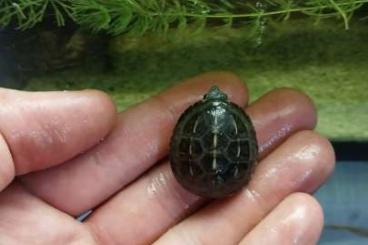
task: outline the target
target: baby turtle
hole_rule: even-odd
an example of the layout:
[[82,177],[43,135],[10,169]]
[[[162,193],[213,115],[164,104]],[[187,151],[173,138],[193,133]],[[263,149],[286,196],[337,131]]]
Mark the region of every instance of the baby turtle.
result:
[[171,165],[174,175],[180,184],[189,191],[202,197],[215,198],[220,198],[231,194],[239,190],[249,182],[257,157],[258,150],[255,131],[250,119],[240,107],[228,100],[227,95],[220,90],[217,86],[213,86],[204,96],[202,100],[189,107],[180,117],[174,131],[171,141],[170,159]]

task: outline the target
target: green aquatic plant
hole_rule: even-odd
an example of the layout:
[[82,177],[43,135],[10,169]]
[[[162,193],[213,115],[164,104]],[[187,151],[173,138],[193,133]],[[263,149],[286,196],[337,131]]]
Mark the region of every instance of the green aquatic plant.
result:
[[71,4],[72,1],[64,0],[0,0],[0,27],[4,27],[13,24],[19,29],[22,30],[28,29],[33,27],[37,24],[45,20],[48,13],[52,14],[57,25],[61,26],[65,25],[66,19],[74,19],[74,10]]
[[224,0],[217,1],[203,0],[154,0],[150,1],[142,0],[112,0],[108,1],[100,0],[0,0],[0,26],[4,27],[10,25],[14,26],[22,30],[30,28],[52,16],[58,26],[64,26],[67,20],[76,23],[82,27],[95,32],[103,31],[115,35],[125,33],[142,34],[148,32],[165,32],[169,29],[183,29],[189,26],[196,29],[201,30],[209,26],[254,26],[257,32],[262,32],[262,26],[268,21],[284,21],[295,16],[306,16],[314,18],[317,22],[324,18],[338,18],[342,20],[347,30],[349,22],[355,11],[363,6],[368,0],[308,0],[304,1],[296,0],[260,0],[256,1]]

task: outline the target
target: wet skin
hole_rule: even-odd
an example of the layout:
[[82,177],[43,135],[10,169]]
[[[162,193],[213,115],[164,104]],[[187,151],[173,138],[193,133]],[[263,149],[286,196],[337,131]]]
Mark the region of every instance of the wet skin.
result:
[[[253,244],[314,244],[318,239],[323,225],[323,215],[319,205],[310,193],[320,186],[332,172],[334,165],[334,153],[328,141],[313,131],[316,121],[315,109],[310,100],[300,92],[288,89],[279,89],[270,92],[251,104],[247,105],[248,92],[244,84],[233,74],[221,72],[200,75],[182,82],[176,86],[124,112],[116,114],[114,105],[105,94],[94,91],[33,93],[2,89],[0,113],[0,152],[2,159],[0,176],[0,241],[6,244],[152,244],[232,244],[236,243]],[[237,194],[228,198],[211,202],[188,192],[177,183],[166,159],[172,130],[179,116],[189,105],[198,100],[213,84],[217,84],[235,103],[244,108],[253,121],[259,144],[260,161],[249,184]],[[88,209],[94,209],[92,215],[82,224],[72,217]]]

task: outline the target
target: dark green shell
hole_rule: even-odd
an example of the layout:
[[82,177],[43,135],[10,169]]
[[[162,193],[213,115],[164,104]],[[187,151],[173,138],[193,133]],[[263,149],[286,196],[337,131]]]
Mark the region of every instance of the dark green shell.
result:
[[224,197],[237,191],[248,183],[257,158],[257,154],[258,150],[255,131],[250,119],[239,106],[233,103],[228,101],[227,96],[215,86],[210,89],[203,99],[190,107],[182,114],[176,126],[171,140],[170,159],[172,169],[175,177],[182,186],[193,193],[204,197],[215,198]]

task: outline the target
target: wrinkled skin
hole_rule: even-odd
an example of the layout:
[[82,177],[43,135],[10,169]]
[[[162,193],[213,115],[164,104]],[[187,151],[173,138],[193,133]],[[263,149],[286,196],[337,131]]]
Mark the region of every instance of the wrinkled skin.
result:
[[[320,206],[310,194],[323,183],[334,168],[334,155],[330,143],[324,138],[313,131],[316,121],[316,114],[312,103],[303,93],[289,89],[273,90],[250,105],[246,105],[249,94],[243,83],[233,74],[221,72],[204,74],[186,81],[118,115],[111,100],[103,93],[89,90],[77,92],[44,92],[34,93],[0,89],[0,151],[2,162],[0,166],[0,244],[20,244],[207,244],[313,244],[317,242],[322,228],[323,216]],[[211,202],[187,192],[175,181],[166,158],[172,130],[180,114],[191,104],[199,99],[212,84],[217,84],[238,105],[244,107],[254,124],[259,144],[260,161],[249,184],[237,194],[228,198]],[[83,223],[76,221],[73,217],[89,209],[95,210]]]

